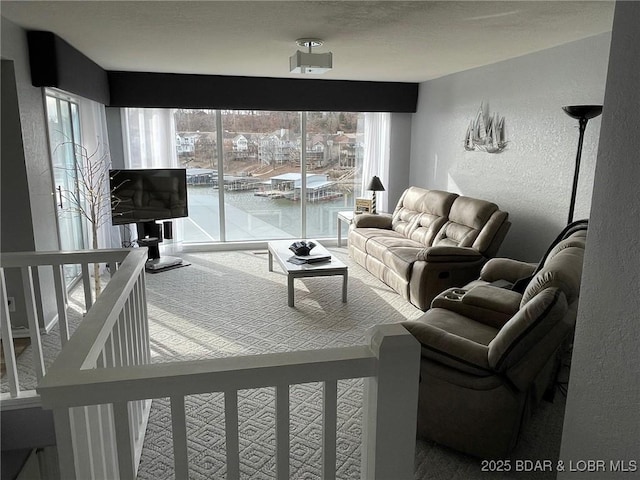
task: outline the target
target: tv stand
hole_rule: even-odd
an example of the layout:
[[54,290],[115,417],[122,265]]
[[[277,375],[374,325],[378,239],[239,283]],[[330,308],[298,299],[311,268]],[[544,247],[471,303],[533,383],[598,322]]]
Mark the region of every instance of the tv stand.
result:
[[148,259],[145,265],[145,270],[151,273],[156,273],[178,267],[183,266],[183,260],[177,257],[168,256],[160,257],[159,244],[162,240],[162,225],[152,221],[148,222],[142,222],[137,224],[138,230],[138,238],[137,242],[139,246],[148,248]]
[[165,256],[164,257],[146,260],[145,268],[147,271],[155,273],[161,271],[183,266],[183,260],[177,257]]

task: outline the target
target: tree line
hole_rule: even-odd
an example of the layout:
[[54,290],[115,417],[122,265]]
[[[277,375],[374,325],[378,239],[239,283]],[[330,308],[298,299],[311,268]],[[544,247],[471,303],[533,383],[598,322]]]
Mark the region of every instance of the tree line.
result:
[[[299,132],[301,123],[300,112],[258,111],[245,110],[241,111],[222,110],[223,127],[225,131],[237,133],[268,133],[281,129],[287,129],[293,132]],[[350,133],[356,133],[359,113],[353,112],[307,112],[307,133],[329,133],[334,134],[339,131]],[[177,132],[212,132],[216,130],[215,110],[178,109],[174,117]]]

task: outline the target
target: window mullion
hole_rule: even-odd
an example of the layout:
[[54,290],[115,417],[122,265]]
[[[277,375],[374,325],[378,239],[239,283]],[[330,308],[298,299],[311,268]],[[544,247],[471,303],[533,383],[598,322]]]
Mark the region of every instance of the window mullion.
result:
[[225,209],[224,186],[223,137],[222,118],[222,114],[220,110],[215,110],[216,118],[217,160],[218,191],[219,199],[219,218],[220,242],[226,242],[226,230]]

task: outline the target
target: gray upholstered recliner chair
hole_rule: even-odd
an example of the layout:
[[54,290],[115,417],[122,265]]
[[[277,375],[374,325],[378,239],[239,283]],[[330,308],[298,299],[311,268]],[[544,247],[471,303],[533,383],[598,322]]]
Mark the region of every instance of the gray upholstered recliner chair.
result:
[[[554,381],[559,348],[572,331],[575,324],[586,236],[586,228],[571,233],[550,249],[539,266],[506,259],[492,259],[484,267],[480,278],[461,288],[448,289],[434,299],[430,310],[416,320],[402,323],[420,342],[422,347],[418,421],[418,435],[464,452],[481,457],[505,457],[516,444],[522,427],[550,384]],[[494,285],[496,281],[512,283],[534,273],[522,293]]]

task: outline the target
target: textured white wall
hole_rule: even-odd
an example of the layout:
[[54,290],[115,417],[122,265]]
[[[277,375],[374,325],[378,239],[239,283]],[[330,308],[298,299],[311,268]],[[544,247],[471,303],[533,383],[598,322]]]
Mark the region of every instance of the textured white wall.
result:
[[2,58],[13,60],[14,64],[22,130],[23,142],[34,226],[35,244],[37,250],[58,250],[58,243],[55,205],[52,196],[53,188],[47,134],[46,116],[44,112],[44,107],[42,89],[31,86],[31,81],[26,34],[25,30],[2,18]]
[[[53,191],[51,167],[48,149],[47,129],[42,90],[31,85],[26,31],[2,17],[1,22],[2,37],[1,48],[2,58],[13,61],[20,121],[20,125],[11,126],[21,131],[24,156],[2,158],[2,175],[22,176],[15,181],[25,185],[24,171],[29,194],[30,205],[17,203],[2,205],[2,211],[13,209],[23,212],[21,221],[32,222],[32,229],[27,233],[19,233],[17,228],[14,233],[22,238],[12,238],[11,243],[13,247],[22,243],[25,250],[33,250],[34,246],[36,251],[58,250],[57,222]],[[41,309],[38,304],[40,324],[45,327],[57,315],[54,298],[53,278],[51,272],[42,272],[36,282],[42,292],[43,304]],[[21,295],[21,287],[13,278],[8,283],[8,295],[17,297]],[[13,316],[14,325],[26,325],[26,318],[18,302],[16,315]],[[32,234],[32,238],[24,238],[28,234]],[[17,167],[14,162],[23,162]]]
[[[563,105],[603,103],[610,35],[604,34],[510,60],[452,75],[421,84],[418,109],[413,119],[410,173],[411,184],[434,189],[441,189],[493,201],[509,213],[513,224],[499,255],[537,261],[548,244],[566,224],[569,206],[578,138],[578,122],[561,111]],[[489,103],[490,113],[497,112],[505,117],[508,148],[500,154],[464,151],[463,142],[467,127],[478,111],[481,102]],[[599,117],[589,122],[585,135],[575,219],[588,217],[600,122]]]
[[[605,471],[591,472],[571,472],[569,467],[559,478],[640,479],[640,249],[638,245],[640,214],[640,39],[640,2],[618,2],[616,6],[606,93],[594,186],[592,211],[584,268],[562,442],[561,457],[567,466],[570,460],[577,469],[579,460],[605,460]],[[613,472],[610,461],[625,461],[627,469],[634,469],[629,462],[636,461],[634,472]]]
[[388,185],[384,185],[386,190],[387,202],[386,211],[392,212],[409,182],[411,149],[411,128],[412,114],[402,113],[392,113],[391,118],[390,145],[390,155],[388,177]]

